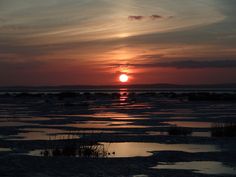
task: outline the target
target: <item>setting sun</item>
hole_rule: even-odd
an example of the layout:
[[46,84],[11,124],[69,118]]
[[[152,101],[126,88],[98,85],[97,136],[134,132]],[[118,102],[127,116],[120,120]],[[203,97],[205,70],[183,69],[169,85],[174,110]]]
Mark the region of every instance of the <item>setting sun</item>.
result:
[[126,74],[121,74],[119,78],[120,82],[124,83],[128,81],[129,79],[128,75]]

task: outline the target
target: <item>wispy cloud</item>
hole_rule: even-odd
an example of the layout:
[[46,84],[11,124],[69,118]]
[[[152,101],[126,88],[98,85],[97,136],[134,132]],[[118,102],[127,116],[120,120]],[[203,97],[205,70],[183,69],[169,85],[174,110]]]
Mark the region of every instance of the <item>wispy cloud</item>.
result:
[[130,63],[128,64],[123,65],[115,64],[111,66],[116,67],[121,67],[123,66],[128,67],[132,67],[151,68],[160,67],[169,68],[186,69],[190,69],[213,68],[236,68],[236,60],[224,60],[206,61],[199,61],[187,60],[184,60],[180,61],[164,61],[147,63],[131,64]]
[[155,64],[156,66],[165,67],[183,68],[235,68],[236,66],[236,60],[224,60],[206,61],[199,61],[186,60],[182,61],[176,61],[164,62],[160,62]]

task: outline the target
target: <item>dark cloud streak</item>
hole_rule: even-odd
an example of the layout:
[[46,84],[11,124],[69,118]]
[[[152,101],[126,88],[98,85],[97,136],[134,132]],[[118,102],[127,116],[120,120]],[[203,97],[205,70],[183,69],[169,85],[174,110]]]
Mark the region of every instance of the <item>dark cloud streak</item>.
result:
[[146,17],[144,16],[129,16],[128,19],[131,20],[135,20],[139,21],[144,19]]
[[149,17],[153,20],[164,18],[162,16],[158,15],[152,15]]
[[134,15],[129,16],[128,19],[132,21],[140,21],[145,19],[149,19],[154,20],[165,18],[164,17],[160,15],[154,14],[155,15],[148,16]]
[[[206,61],[199,61],[187,60],[184,60],[180,61],[164,61],[148,63],[138,64],[127,64],[123,66],[128,67],[134,67],[149,68],[153,68],[157,67],[164,68],[168,68],[187,69],[193,69],[212,68],[236,68],[236,60],[224,60]],[[115,67],[121,67],[121,65],[116,64],[112,66]]]

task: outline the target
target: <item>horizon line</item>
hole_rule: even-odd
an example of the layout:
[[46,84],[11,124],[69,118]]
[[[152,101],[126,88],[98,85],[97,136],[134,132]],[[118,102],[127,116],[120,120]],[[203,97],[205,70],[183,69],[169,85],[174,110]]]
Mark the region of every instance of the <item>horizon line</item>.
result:
[[232,86],[236,87],[236,83],[218,83],[204,84],[206,83],[200,84],[182,84],[164,83],[152,83],[146,84],[148,83],[144,83],[142,84],[120,84],[102,85],[97,85],[87,84],[79,85],[75,84],[57,85],[12,85],[0,86],[0,88],[48,88],[65,87],[127,87],[144,86],[162,86],[160,87],[166,86],[175,87],[173,86],[180,87],[194,87],[219,86]]

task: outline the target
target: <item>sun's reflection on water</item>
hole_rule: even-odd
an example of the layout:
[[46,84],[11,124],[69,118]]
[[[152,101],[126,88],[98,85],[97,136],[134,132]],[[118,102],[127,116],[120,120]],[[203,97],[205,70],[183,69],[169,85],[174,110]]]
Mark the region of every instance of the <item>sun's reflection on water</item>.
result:
[[127,88],[121,88],[119,92],[120,96],[119,100],[121,105],[126,103],[128,100],[128,95],[129,93]]

